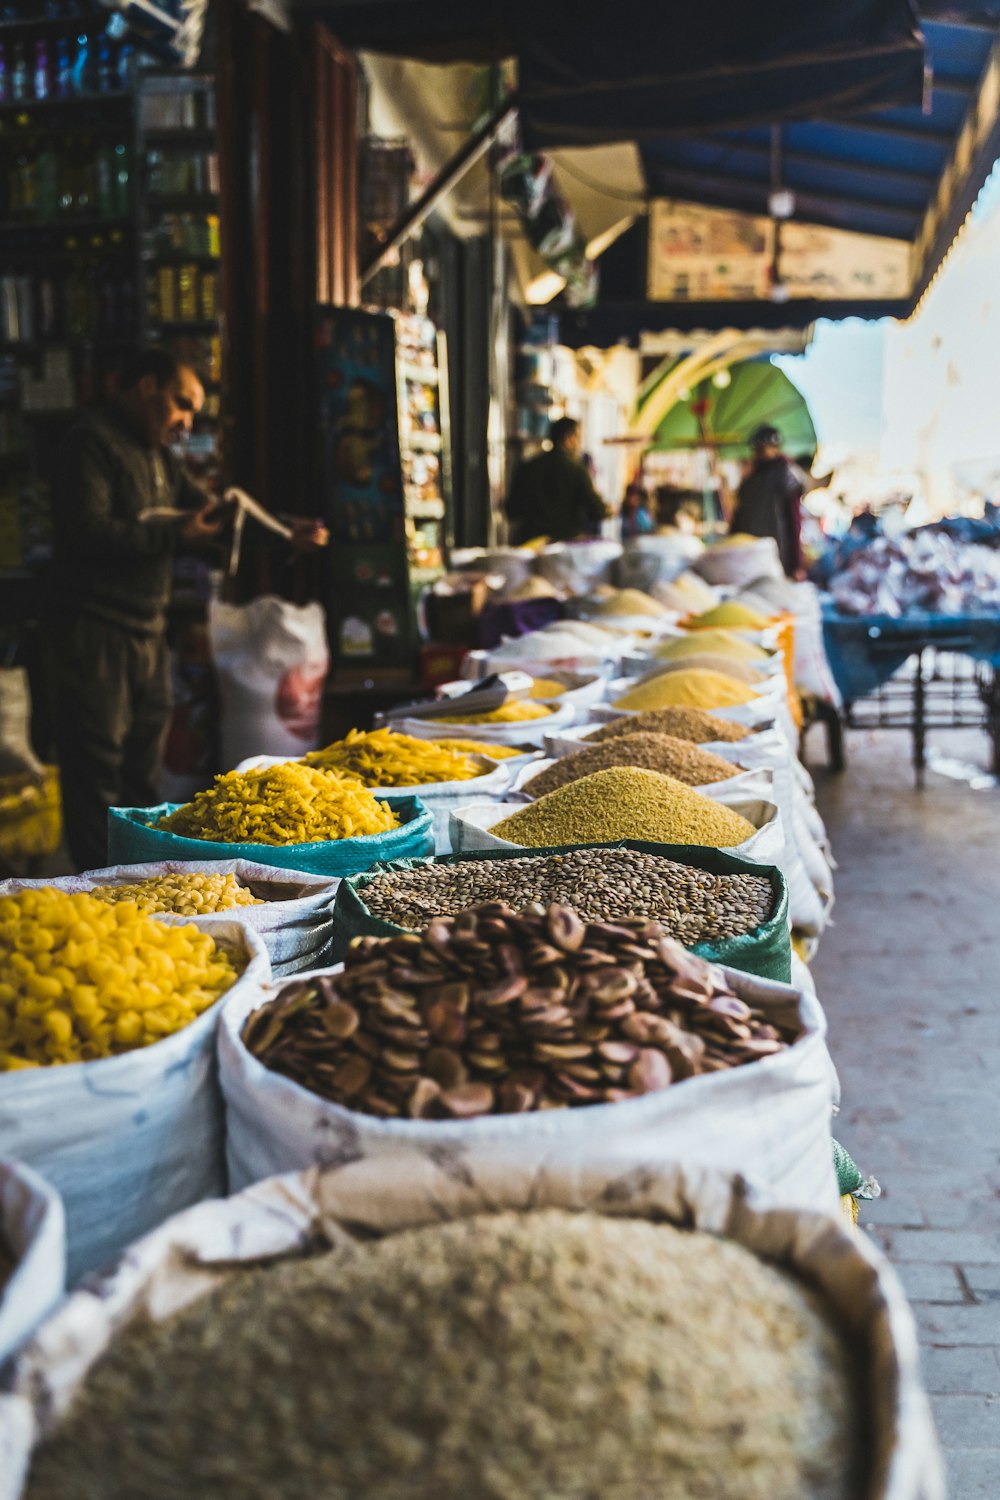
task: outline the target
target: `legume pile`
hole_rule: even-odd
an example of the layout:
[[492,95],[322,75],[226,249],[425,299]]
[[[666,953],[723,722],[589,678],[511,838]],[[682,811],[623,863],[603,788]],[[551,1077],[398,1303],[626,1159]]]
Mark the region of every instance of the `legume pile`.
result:
[[766,662],[769,654],[764,648],[730,630],[711,628],[704,628],[685,636],[664,641],[653,647],[650,654],[658,658],[677,659],[705,652],[710,652],[749,662]]
[[237,980],[238,963],[208,935],[191,925],[169,926],[141,912],[131,901],[113,905],[85,893],[69,894],[49,887],[26,890],[0,899],[0,1072],[103,1058],[150,1044],[190,1024]]
[[691,669],[687,669],[646,679],[627,690],[614,701],[616,707],[627,710],[643,710],[674,706],[699,707],[709,709],[739,705],[752,700],[756,695],[753,689],[721,673]]
[[516,909],[537,902],[572,906],[586,921],[616,921],[634,916],[659,920],[669,934],[687,946],[751,933],[772,917],[774,896],[767,878],[744,874],[718,875],[641,851],[591,848],[558,855],[517,858],[464,860],[451,864],[421,864],[377,875],[364,885],[360,898],[374,915],[408,929],[418,929],[438,915],[454,915],[486,901],[501,901]]
[[758,631],[764,629],[769,623],[769,619],[736,600],[731,600],[719,604],[695,616],[687,622],[687,628],[694,630],[717,627],[733,629]]
[[343,974],[292,981],[248,1019],[241,1034],[245,1047],[264,1065],[326,1099],[381,1118],[458,1118],[617,1102],[654,1092],[697,1074],[735,1067],[781,1051],[795,1038],[728,991],[722,970],[690,954],[655,922],[632,919],[612,924],[585,922],[570,906],[528,907],[518,914],[501,903],[486,903],[452,918],[435,918],[421,934],[356,939],[347,952]]
[[112,904],[124,901],[132,902],[144,913],[171,913],[191,916],[212,913],[260,903],[259,899],[231,873],[213,874],[196,872],[188,874],[174,873],[119,885],[97,885],[89,892],[95,899]]
[[745,841],[756,831],[749,820],[667,775],[628,766],[599,771],[552,792],[496,823],[490,830],[496,837],[527,847],[558,846],[579,843],[602,843],[623,839],[729,848]]
[[304,758],[306,764],[324,770],[338,770],[355,777],[368,787],[407,787],[450,781],[470,780],[483,774],[484,768],[465,753],[452,749],[437,742],[406,735],[385,728],[372,731],[351,730],[344,739],[334,742],[321,750],[308,753]]
[[667,707],[619,717],[587,733],[584,737],[585,742],[599,742],[621,735],[644,731],[664,733],[696,743],[736,743],[748,737],[752,731],[746,726],[714,716],[702,709],[689,707]]
[[390,803],[379,800],[348,773],[321,770],[292,761],[265,769],[217,775],[213,786],[159,820],[156,827],[190,838],[229,843],[257,843],[276,846],[338,839],[390,831],[400,825]]
[[852,1360],[816,1296],[785,1271],[714,1235],[638,1219],[547,1209],[484,1215],[403,1231],[366,1244],[238,1272],[166,1322],[129,1328],[91,1374],[80,1400],[34,1460],[26,1500],[233,1500],[363,1500],[706,1500],[846,1500],[863,1492]]
[[640,731],[604,741],[557,760],[550,766],[534,775],[523,786],[524,791],[536,798],[593,772],[616,766],[634,766],[672,776],[688,785],[702,786],[728,779],[739,773],[741,768],[689,742],[666,735]]

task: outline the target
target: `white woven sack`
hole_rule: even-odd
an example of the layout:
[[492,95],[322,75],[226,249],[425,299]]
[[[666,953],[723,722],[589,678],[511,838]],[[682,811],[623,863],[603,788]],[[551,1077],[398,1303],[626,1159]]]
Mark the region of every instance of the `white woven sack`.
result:
[[[149,1046],[102,1060],[12,1072],[3,1075],[0,1154],[20,1159],[40,1172],[62,1195],[67,1224],[69,1285],[119,1254],[127,1244],[185,1206],[225,1191],[225,1167],[222,1110],[215,1065],[215,1032],[222,1000],[186,1028]],[[193,918],[195,925],[245,954],[247,966],[228,995],[258,994],[271,972],[262,938],[235,921],[209,924]]]
[[897,1278],[886,1259],[866,1237],[852,1233],[835,1217],[782,1206],[749,1187],[741,1176],[674,1162],[644,1161],[637,1165],[595,1155],[586,1161],[550,1164],[504,1159],[456,1169],[455,1158],[352,1162],[344,1167],[274,1178],[223,1202],[202,1204],[179,1215],[134,1246],[112,1275],[67,1300],[18,1359],[10,1391],[0,1401],[0,1500],[22,1500],[32,1449],[55,1431],[94,1366],[124,1331],[138,1324],[163,1321],[225,1280],[262,1261],[301,1256],[344,1237],[388,1234],[474,1214],[554,1208],[665,1221],[735,1241],[766,1260],[783,1266],[816,1289],[844,1337],[859,1351],[859,1388],[865,1392],[866,1448],[871,1469],[864,1500],[944,1500],[945,1484],[930,1409],[921,1381],[915,1323]]
[[[776,683],[767,685],[765,691],[756,693],[754,698],[738,705],[707,709],[713,716],[754,728],[778,722],[787,740],[791,729],[791,743],[798,743],[788,713],[784,687]],[[614,700],[635,686],[634,679],[620,678],[609,682],[607,689],[607,702],[592,705],[589,711],[589,723],[593,725],[609,722],[616,718],[636,715],[644,710],[624,709],[616,705]]]
[[777,579],[785,578],[776,541],[767,536],[741,546],[710,547],[690,564],[693,570],[711,584],[737,588],[748,587],[757,580],[770,577]]
[[797,846],[804,866],[812,883],[821,896],[832,899],[834,889],[834,878],[831,868],[822,851],[799,819],[795,818],[793,822]]
[[[785,852],[785,837],[778,808],[773,802],[761,799],[738,799],[731,808],[752,823],[757,831],[737,846],[727,846],[724,852],[761,863],[780,866]],[[450,820],[452,852],[459,853],[485,849],[508,849],[521,847],[490,832],[494,825],[524,807],[523,803],[506,802],[498,804],[471,804],[455,810]]]
[[241,884],[250,887],[261,903],[203,915],[198,921],[208,931],[216,925],[238,921],[260,934],[268,953],[272,971],[278,977],[327,962],[332,941],[333,907],[340,878],[284,869],[243,860],[167,861],[108,867],[67,877],[32,880],[13,879],[0,883],[0,896],[25,888],[47,886],[70,892],[87,892],[98,886],[126,884],[170,874],[233,874]]
[[0,1366],[8,1360],[63,1298],[65,1286],[65,1221],[61,1200],[56,1190],[34,1171],[15,1159],[0,1159],[0,1239],[9,1251],[15,1265],[5,1285],[0,1286]]
[[613,565],[622,554],[621,543],[601,540],[586,540],[577,542],[549,544],[536,556],[533,571],[553,584],[577,595],[587,594],[595,585],[610,580]]
[[220,1080],[226,1100],[228,1164],[234,1191],[272,1173],[372,1156],[410,1159],[435,1148],[457,1153],[470,1166],[508,1152],[524,1162],[601,1153],[616,1157],[690,1161],[740,1171],[787,1202],[832,1211],[837,1204],[829,1126],[836,1092],[836,1075],[826,1047],[826,1021],[818,1000],[788,986],[723,968],[735,993],[766,1013],[803,1028],[802,1038],[787,1050],[747,1066],[698,1077],[640,1099],[576,1109],[483,1117],[469,1122],[381,1120],[324,1100],[282,1075],[268,1070],[246,1050],[239,1035],[248,1016],[274,992],[273,986],[242,993],[225,1011],[219,1031]]

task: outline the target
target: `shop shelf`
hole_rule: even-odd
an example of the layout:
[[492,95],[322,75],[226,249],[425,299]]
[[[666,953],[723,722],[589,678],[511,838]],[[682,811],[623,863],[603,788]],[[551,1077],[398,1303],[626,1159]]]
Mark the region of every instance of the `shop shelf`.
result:
[[124,106],[130,104],[133,96],[129,91],[118,90],[104,93],[96,92],[69,96],[61,98],[34,99],[18,101],[7,101],[0,105],[0,118],[6,119],[21,113],[36,115],[78,109],[96,106]]
[[404,378],[412,382],[433,385],[437,385],[439,381],[439,371],[434,367],[428,367],[402,362],[399,367]]

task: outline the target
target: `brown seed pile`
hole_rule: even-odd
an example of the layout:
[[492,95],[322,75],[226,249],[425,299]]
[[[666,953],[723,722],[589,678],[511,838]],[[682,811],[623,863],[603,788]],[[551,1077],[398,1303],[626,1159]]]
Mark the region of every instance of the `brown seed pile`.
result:
[[529,907],[517,914],[501,903],[486,903],[454,918],[436,918],[420,935],[355,939],[339,977],[295,980],[249,1018],[241,1034],[246,1047],[264,1066],[341,1105],[383,1118],[456,1119],[629,1100],[696,1075],[736,1067],[782,1051],[794,1038],[730,991],[720,969],[690,954],[655,922],[587,923],[568,906]]
[[618,736],[556,760],[554,764],[533,776],[523,787],[524,792],[536,798],[589,774],[615,766],[633,766],[671,776],[689,786],[702,786],[729,779],[740,772],[742,768],[698,747],[692,743],[672,736],[641,730],[634,734]]
[[659,920],[670,935],[689,947],[753,932],[771,917],[775,903],[768,879],[748,874],[720,875],[638,850],[583,848],[565,854],[505,859],[468,859],[449,864],[418,864],[377,875],[362,887],[361,898],[374,915],[408,929],[420,929],[436,916],[455,915],[484,902],[500,901],[516,909],[535,903],[572,906],[586,921],[610,921],[638,917]]
[[651,1500],[847,1500],[868,1490],[854,1456],[861,1447],[852,1358],[816,1296],[788,1272],[717,1236],[635,1218],[544,1209],[526,1213],[507,1211],[402,1231],[365,1244],[239,1271],[162,1324],[140,1323],[124,1332],[93,1371],[69,1416],[35,1457],[26,1500],[304,1500]]
[[612,842],[618,839],[715,847],[737,847],[757,831],[748,819],[672,777],[630,766],[620,766],[598,771],[551,792],[499,821],[490,830],[496,837],[524,847],[564,846],[570,844]]
[[587,742],[599,742],[618,735],[644,731],[663,733],[696,743],[735,743],[747,737],[752,731],[746,726],[720,718],[702,709],[687,707],[670,707],[619,717],[590,732],[584,737]]

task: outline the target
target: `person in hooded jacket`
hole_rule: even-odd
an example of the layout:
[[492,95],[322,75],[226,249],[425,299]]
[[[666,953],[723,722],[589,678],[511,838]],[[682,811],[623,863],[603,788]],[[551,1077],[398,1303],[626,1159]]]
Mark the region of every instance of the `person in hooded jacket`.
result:
[[757,428],[750,438],[753,455],[752,465],[739,487],[735,508],[730,523],[730,532],[763,537],[773,537],[777,544],[783,569],[789,578],[804,577],[804,563],[801,540],[802,511],[801,504],[806,488],[805,475],[783,452],[781,435],[775,427],[765,425]]

